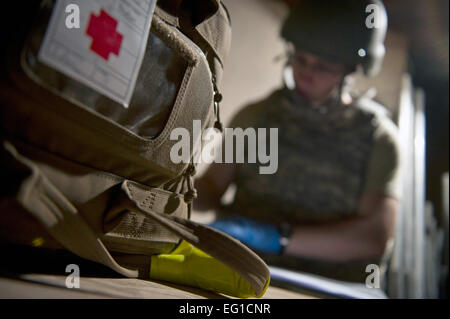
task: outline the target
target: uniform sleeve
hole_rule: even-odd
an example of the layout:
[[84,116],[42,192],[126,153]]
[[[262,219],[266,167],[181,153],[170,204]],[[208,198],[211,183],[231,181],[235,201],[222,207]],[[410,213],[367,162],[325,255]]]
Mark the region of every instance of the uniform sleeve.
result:
[[401,170],[401,161],[398,138],[398,131],[396,126],[390,119],[382,117],[383,118],[379,118],[379,126],[375,131],[373,148],[372,149],[367,169],[366,182],[363,192],[378,193],[393,198],[400,199],[401,195],[401,178],[400,174]]

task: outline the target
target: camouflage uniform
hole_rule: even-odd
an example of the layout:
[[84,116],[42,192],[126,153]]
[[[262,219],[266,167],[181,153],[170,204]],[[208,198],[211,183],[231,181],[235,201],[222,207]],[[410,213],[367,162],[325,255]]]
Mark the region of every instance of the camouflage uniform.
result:
[[279,162],[278,171],[272,175],[259,175],[259,163],[238,165],[236,178],[237,192],[231,210],[255,219],[274,223],[289,222],[327,222],[352,216],[356,211],[358,200],[363,192],[376,192],[397,198],[399,193],[397,168],[398,161],[395,126],[386,116],[357,104],[353,105],[343,105],[334,99],[322,106],[311,106],[293,91],[284,88],[276,91],[263,101],[251,105],[245,108],[237,115],[232,123],[231,127],[278,128],[279,134]]

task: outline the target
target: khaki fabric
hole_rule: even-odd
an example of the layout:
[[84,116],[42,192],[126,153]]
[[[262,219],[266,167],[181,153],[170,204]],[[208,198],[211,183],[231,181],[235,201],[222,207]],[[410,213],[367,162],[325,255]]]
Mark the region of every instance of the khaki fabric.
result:
[[[95,227],[97,220],[90,215],[102,212],[94,210],[85,213],[92,213],[85,217],[80,213],[80,209],[69,200],[49,179],[45,173],[34,162],[20,154],[11,144],[6,142],[4,146],[7,154],[3,154],[2,158],[10,157],[11,166],[24,165],[26,174],[22,174],[23,181],[17,184],[18,189],[10,190],[10,195],[38,221],[52,237],[58,241],[65,248],[82,257],[105,265],[125,276],[147,278],[151,258],[136,255],[136,248],[129,243],[130,248],[125,251],[129,256],[122,256],[117,259],[113,257],[105,245],[109,242],[107,236]],[[234,270],[252,285],[255,290],[256,295],[260,295],[267,287],[270,276],[267,266],[255,253],[235,239],[216,230],[190,221],[185,218],[188,208],[182,196],[161,189],[153,188],[132,181],[122,180],[119,191],[114,193],[113,200],[110,204],[111,208],[103,218],[117,218],[117,214],[126,215],[132,212],[138,213],[147,217],[172,233],[206,252]],[[4,220],[2,215],[0,222],[1,228],[9,226],[14,229],[13,220]],[[121,239],[122,243],[127,243],[130,233],[125,233]],[[147,241],[147,245],[153,244],[155,240]],[[110,178],[116,185],[118,179]],[[162,238],[166,243],[168,238]],[[90,183],[85,186],[89,187]]]
[[[221,56],[228,50],[226,41],[222,43],[215,33],[230,32],[226,16],[224,24],[211,24],[206,40],[191,36],[196,28],[217,16],[224,17],[225,13],[220,1],[161,1],[176,12],[164,10],[164,5],[159,6],[153,17],[145,55],[130,105],[126,110],[100,94],[40,63],[37,54],[55,1],[42,1],[26,12],[27,21],[21,24],[24,18],[18,9],[11,11],[17,27],[7,39],[7,55],[1,59],[3,71],[0,84],[0,108],[2,177],[9,181],[0,194],[0,238],[14,242],[51,248],[65,248],[86,259],[100,263],[127,277],[148,277],[151,255],[170,252],[181,240],[185,240],[219,260],[234,270],[252,285],[259,296],[267,286],[270,276],[266,264],[247,247],[223,233],[189,221],[192,200],[196,194],[192,184],[195,171],[192,157],[200,142],[194,141],[190,148],[191,162],[174,163],[170,158],[171,148],[179,141],[169,138],[174,128],[184,128],[193,136],[193,121],[202,120],[202,130],[211,126],[215,118],[214,99],[216,93],[217,70],[216,57],[203,50],[208,46]],[[35,231],[23,235],[19,227],[24,225]],[[184,23],[187,16],[195,25]]]

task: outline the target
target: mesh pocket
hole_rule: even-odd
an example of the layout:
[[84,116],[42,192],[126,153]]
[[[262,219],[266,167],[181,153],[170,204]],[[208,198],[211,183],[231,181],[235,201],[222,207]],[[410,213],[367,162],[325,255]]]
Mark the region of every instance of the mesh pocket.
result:
[[[84,108],[88,109],[109,119],[137,135],[146,138],[154,138],[162,131],[168,120],[180,88],[183,78],[188,66],[187,61],[164,42],[162,37],[151,29],[144,57],[129,106],[125,108],[121,105],[91,88],[43,63],[38,60],[38,55],[48,24],[53,6],[51,2],[40,8],[40,10],[24,49],[23,68],[33,75],[33,79],[43,86],[49,88],[64,98]],[[61,53],[68,62],[67,64],[76,66],[76,53],[67,51]]]

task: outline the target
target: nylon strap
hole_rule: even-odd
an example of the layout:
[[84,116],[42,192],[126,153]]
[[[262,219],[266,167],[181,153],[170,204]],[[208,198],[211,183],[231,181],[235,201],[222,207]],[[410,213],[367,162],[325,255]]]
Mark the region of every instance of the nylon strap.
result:
[[[262,259],[247,247],[237,240],[221,232],[206,226],[185,219],[170,215],[157,213],[147,203],[147,192],[146,188],[139,184],[129,181],[125,181],[122,185],[122,189],[126,192],[130,199],[134,204],[136,209],[149,217],[154,219],[162,225],[175,233],[193,245],[220,261],[234,270],[243,278],[249,282],[255,290],[257,295],[262,294],[270,277],[269,269]],[[179,205],[185,205],[181,201]]]
[[[152,219],[164,227],[223,263],[235,271],[252,285],[257,295],[261,295],[264,291],[270,278],[270,272],[263,260],[247,247],[235,239],[219,231],[183,218],[174,215],[186,216],[182,210],[187,210],[188,206],[185,202],[183,196],[157,188],[152,188],[130,181],[123,181],[122,190],[128,199],[125,203],[125,207]],[[6,150],[18,161],[30,168],[32,173],[24,179],[17,196],[18,202],[39,221],[43,224],[50,234],[66,248],[72,252],[84,258],[101,263],[127,277],[138,277],[138,271],[125,268],[117,263],[103,244],[100,238],[86,222],[78,212],[76,207],[61,193],[32,161],[19,154],[11,144],[5,143]]]

